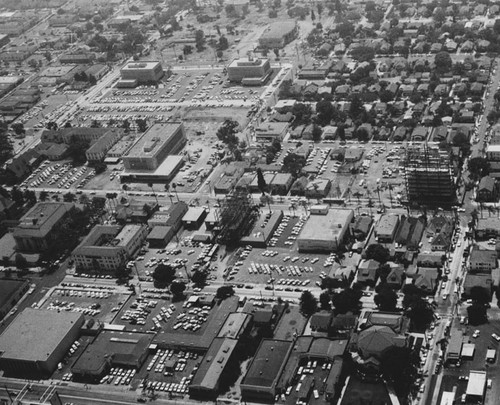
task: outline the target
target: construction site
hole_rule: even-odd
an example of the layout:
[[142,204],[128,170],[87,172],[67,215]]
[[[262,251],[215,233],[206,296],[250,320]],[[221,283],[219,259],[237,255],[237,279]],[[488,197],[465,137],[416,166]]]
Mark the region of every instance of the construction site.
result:
[[440,149],[436,146],[431,146],[427,144],[408,146],[405,158],[405,171],[406,201],[413,204],[440,207],[449,207],[455,204],[457,199],[456,195],[453,169],[448,152]]

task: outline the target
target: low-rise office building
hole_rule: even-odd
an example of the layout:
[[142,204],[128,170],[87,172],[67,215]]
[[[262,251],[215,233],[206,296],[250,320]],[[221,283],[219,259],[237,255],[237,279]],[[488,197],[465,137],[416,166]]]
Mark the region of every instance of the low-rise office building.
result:
[[123,163],[126,171],[131,171],[142,170],[153,171],[158,168],[168,155],[173,155],[181,151],[186,143],[186,135],[183,123],[158,123],[149,128],[136,142],[127,155],[123,157]]
[[19,251],[39,253],[50,248],[56,237],[56,228],[67,216],[74,207],[73,203],[49,202],[39,202],[22,217],[17,227],[14,229],[13,236],[16,242],[16,246]]
[[268,59],[239,58],[232,61],[227,69],[229,82],[240,83],[244,85],[262,85],[268,79],[272,72],[270,64]]
[[160,62],[156,61],[150,61],[146,62],[133,62],[129,63],[120,70],[122,80],[135,80],[139,84],[147,84],[156,83],[164,76],[164,72]]
[[298,24],[294,21],[292,22],[280,22],[272,23],[264,32],[259,39],[259,45],[264,48],[271,49],[277,48],[280,49],[292,41],[297,37],[298,33]]
[[108,225],[97,225],[72,253],[72,256],[77,270],[94,271],[115,271],[124,265],[129,258],[138,250],[148,235],[148,228],[144,225],[125,225],[122,229],[120,226]]

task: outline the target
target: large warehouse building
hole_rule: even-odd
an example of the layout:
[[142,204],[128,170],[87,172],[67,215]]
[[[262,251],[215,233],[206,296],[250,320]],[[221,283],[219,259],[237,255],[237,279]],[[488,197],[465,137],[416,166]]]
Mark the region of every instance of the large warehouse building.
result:
[[11,323],[0,337],[0,369],[9,374],[25,376],[40,374],[50,374],[56,369],[58,364],[63,358],[75,340],[79,338],[80,330],[84,322],[84,315],[76,312],[58,312],[46,310],[27,308]]
[[126,170],[134,171],[135,170],[147,170],[152,171],[158,168],[167,156],[175,154],[181,151],[186,142],[186,136],[184,127],[182,123],[157,123],[147,130],[134,145],[123,159],[123,163]]
[[311,215],[304,226],[298,238],[298,248],[300,252],[328,252],[335,251],[343,241],[349,229],[349,226],[353,219],[354,215],[353,210],[339,209],[330,209],[326,215]]
[[163,76],[164,72],[160,62],[156,61],[152,61],[148,62],[131,62],[121,69],[121,76],[122,80],[129,81],[135,81],[139,84],[149,84],[158,82]]

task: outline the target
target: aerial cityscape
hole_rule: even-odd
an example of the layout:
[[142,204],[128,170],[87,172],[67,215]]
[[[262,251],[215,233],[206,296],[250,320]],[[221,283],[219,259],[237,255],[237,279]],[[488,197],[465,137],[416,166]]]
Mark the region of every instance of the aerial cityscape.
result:
[[500,0],[15,0],[0,0],[0,405],[175,404],[400,405],[500,404],[500,265],[500,68]]

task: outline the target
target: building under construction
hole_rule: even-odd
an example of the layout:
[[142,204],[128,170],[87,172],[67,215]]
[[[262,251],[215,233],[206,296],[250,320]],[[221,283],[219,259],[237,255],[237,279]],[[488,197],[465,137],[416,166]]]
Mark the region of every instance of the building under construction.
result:
[[405,161],[405,176],[407,200],[410,205],[414,204],[432,206],[447,207],[456,204],[456,195],[452,165],[450,161],[450,157],[448,152],[440,149],[436,146],[431,146],[427,144],[408,146]]
[[255,219],[254,214],[255,212],[252,198],[247,189],[235,189],[225,197],[221,204],[218,221],[219,225],[216,230],[218,234],[217,238],[220,243],[228,245],[234,245],[238,243],[242,236],[247,234],[249,230],[252,226]]

